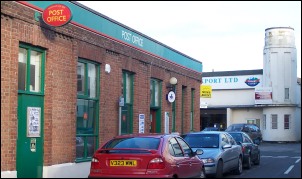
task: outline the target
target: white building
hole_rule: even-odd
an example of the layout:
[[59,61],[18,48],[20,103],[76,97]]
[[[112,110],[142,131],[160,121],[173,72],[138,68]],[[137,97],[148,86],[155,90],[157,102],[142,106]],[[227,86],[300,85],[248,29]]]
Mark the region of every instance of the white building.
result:
[[295,45],[294,29],[290,27],[274,27],[265,30],[265,44],[263,54],[263,69],[235,71],[207,72],[202,74],[203,80],[201,87],[201,98],[200,102],[201,114],[201,129],[209,126],[218,125],[222,128],[225,128],[231,124],[236,123],[254,123],[258,125],[262,131],[264,141],[301,141],[301,79],[297,77],[297,57]]

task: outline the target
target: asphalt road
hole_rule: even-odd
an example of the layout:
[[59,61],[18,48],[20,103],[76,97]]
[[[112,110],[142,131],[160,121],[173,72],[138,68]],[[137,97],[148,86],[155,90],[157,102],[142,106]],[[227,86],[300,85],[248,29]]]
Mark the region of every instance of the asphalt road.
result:
[[250,170],[244,169],[242,175],[235,175],[231,173],[228,173],[223,176],[226,178],[301,178],[301,143],[274,143],[264,142],[260,144],[261,158],[259,166],[253,165]]

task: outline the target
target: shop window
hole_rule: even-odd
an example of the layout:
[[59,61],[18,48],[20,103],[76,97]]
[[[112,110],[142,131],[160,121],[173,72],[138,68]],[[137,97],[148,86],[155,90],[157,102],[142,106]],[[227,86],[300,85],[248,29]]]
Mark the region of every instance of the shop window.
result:
[[44,85],[43,87],[44,82],[43,80],[44,78],[42,70],[42,65],[44,66],[45,53],[44,50],[34,47],[28,45],[20,44],[18,56],[18,88],[19,92],[39,93],[43,93],[44,91]]
[[77,103],[77,108],[76,131],[76,162],[87,161],[91,159],[95,150],[98,145],[98,120],[99,98],[98,100],[99,93],[97,89],[99,89],[99,78],[100,80],[99,71],[99,65],[95,63],[90,62],[83,59],[79,59],[77,66],[77,92],[78,96]]

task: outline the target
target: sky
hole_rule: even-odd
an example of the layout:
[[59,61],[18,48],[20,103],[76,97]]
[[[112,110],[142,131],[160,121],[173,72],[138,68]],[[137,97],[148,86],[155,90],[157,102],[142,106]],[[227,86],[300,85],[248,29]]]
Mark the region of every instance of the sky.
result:
[[197,60],[202,62],[203,66],[203,72],[248,70],[263,69],[263,50],[265,43],[265,29],[273,27],[290,27],[294,28],[296,51],[297,49],[297,77],[301,78],[301,1],[223,1],[138,1],[77,1],[90,8],[158,41],[172,48]]

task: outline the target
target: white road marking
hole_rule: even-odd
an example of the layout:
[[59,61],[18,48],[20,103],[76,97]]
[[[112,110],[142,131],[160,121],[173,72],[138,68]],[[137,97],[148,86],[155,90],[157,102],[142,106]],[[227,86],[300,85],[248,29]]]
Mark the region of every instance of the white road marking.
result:
[[291,165],[288,169],[284,174],[287,174],[291,171],[294,166],[295,165]]
[[298,163],[301,159],[300,157],[298,160],[297,159],[295,163]]

